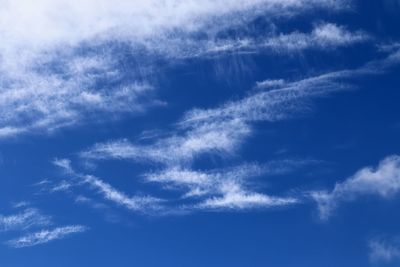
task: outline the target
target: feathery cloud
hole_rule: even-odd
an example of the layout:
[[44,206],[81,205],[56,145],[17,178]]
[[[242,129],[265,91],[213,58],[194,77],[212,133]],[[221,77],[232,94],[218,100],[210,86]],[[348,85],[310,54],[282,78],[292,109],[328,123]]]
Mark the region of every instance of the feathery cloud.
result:
[[[161,208],[160,204],[162,200],[154,197],[146,196],[129,196],[113,187],[113,186],[105,182],[99,178],[91,175],[82,174],[77,172],[73,169],[71,165],[71,161],[67,159],[58,159],[53,161],[54,165],[66,171],[71,178],[68,182],[59,184],[55,186],[51,186],[49,191],[51,192],[64,191],[65,187],[67,189],[71,189],[74,187],[87,185],[88,186],[105,199],[130,210],[133,211],[145,213],[149,213]],[[69,164],[58,164],[61,162]]]
[[128,159],[136,161],[148,161],[170,165],[189,163],[199,155],[209,153],[231,154],[236,150],[243,140],[252,133],[252,123],[259,121],[277,121],[286,119],[307,110],[307,101],[315,97],[323,96],[336,91],[352,88],[345,80],[368,71],[363,69],[358,69],[334,72],[293,82],[280,82],[280,88],[268,91],[258,91],[238,101],[228,102],[216,108],[210,109],[194,109],[186,113],[178,125],[177,133],[163,139],[158,140],[152,145],[136,145],[125,139],[96,144],[80,154],[82,158],[91,159],[105,159],[109,158],[122,159]]
[[397,195],[400,191],[400,157],[396,155],[394,156],[390,156],[381,161],[376,168],[368,167],[362,169],[356,172],[355,174],[344,181],[336,184],[331,192],[323,191],[317,191],[312,193],[312,197],[317,201],[321,219],[328,219],[338,204],[341,202],[353,201],[360,197],[369,195],[384,198],[389,198]]
[[381,238],[375,238],[370,240],[368,245],[370,250],[370,254],[369,255],[371,262],[391,262],[397,259],[400,259],[400,245],[398,241],[399,240],[389,240]]
[[32,208],[28,208],[23,211],[17,214],[9,215],[8,216],[0,215],[0,232],[9,231],[17,231],[26,230],[35,227],[47,226],[52,224],[52,220],[50,216],[43,215],[38,209]]
[[[61,1],[38,0],[34,4],[26,0],[11,1],[3,0],[0,12],[0,37],[2,41],[0,45],[0,73],[2,77],[0,84],[0,137],[4,138],[32,132],[51,132],[60,128],[96,120],[100,117],[92,114],[101,114],[102,121],[128,114],[141,113],[149,107],[163,104],[154,97],[154,87],[147,77],[154,72],[154,56],[172,60],[192,56],[200,51],[205,51],[204,44],[213,39],[221,32],[232,27],[243,25],[260,15],[286,14],[285,18],[315,8],[341,9],[347,1],[317,0],[256,0],[180,1],[176,0],[162,1],[136,1],[121,0],[111,3],[105,0]],[[198,39],[196,33],[204,33],[205,43]]]
[[209,209],[222,210],[226,209],[231,210],[239,210],[257,208],[267,208],[285,206],[291,205],[295,204],[299,202],[296,198],[286,197],[273,197],[263,194],[252,192],[245,191],[240,185],[234,182],[224,182],[220,189],[223,196],[209,198],[205,200],[197,206],[201,209]]
[[365,33],[361,31],[351,32],[342,27],[332,23],[322,24],[316,25],[312,32],[308,34],[304,33],[296,32],[288,34],[281,34],[278,36],[266,40],[263,46],[279,51],[293,51],[314,48],[320,48],[327,49],[350,45],[367,41],[370,37]]
[[54,229],[48,230],[44,230],[28,234],[19,238],[8,241],[7,243],[10,247],[17,248],[21,248],[34,246],[47,243],[51,241],[62,239],[72,234],[85,232],[89,229],[85,226],[79,225],[69,225],[71,226],[58,227]]
[[[254,35],[247,36],[234,39],[210,40],[206,40],[203,46],[193,45],[192,52],[192,56],[199,56],[214,55],[220,53],[234,52],[238,53],[242,52],[265,53],[291,53],[305,50],[316,49],[325,51],[341,47],[345,47],[366,42],[372,39],[368,34],[362,31],[351,31],[342,26],[332,23],[322,23],[314,26],[312,32],[302,32],[296,31],[289,33],[269,33],[264,36]],[[198,50],[196,52],[196,46]]]

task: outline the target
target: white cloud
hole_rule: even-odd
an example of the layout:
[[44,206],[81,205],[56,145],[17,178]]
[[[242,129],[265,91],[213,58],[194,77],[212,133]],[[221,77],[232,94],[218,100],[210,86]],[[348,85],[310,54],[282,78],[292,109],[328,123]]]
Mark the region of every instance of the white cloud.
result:
[[185,185],[190,186],[200,186],[204,187],[209,185],[214,179],[211,174],[202,172],[195,171],[188,169],[182,169],[178,167],[172,167],[168,169],[160,172],[147,173],[145,176],[146,180],[150,182],[164,183],[168,183],[175,184],[179,186]]
[[238,142],[250,133],[250,127],[245,123],[239,120],[228,120],[215,123],[209,123],[188,129],[186,132],[180,135],[174,135],[160,140],[149,146],[137,145],[125,140],[120,140],[97,144],[88,150],[81,153],[82,157],[88,159],[105,159],[109,158],[122,159],[128,159],[138,161],[149,161],[169,165],[184,164],[188,164],[197,157],[202,154],[212,153],[223,154],[230,154],[236,149]]
[[[203,42],[195,38],[190,34],[201,32],[211,40],[222,30],[238,25],[243,25],[257,16],[277,14],[286,19],[291,15],[314,8],[342,8],[346,1],[322,0],[235,0],[199,1],[195,0],[141,1],[118,0],[111,2],[104,0],[66,1],[37,0],[33,3],[27,0],[2,0],[0,12],[0,73],[2,77],[0,84],[0,137],[7,137],[35,131],[50,132],[58,128],[98,119],[91,114],[102,114],[102,119],[113,118],[118,114],[142,112],[146,107],[160,104],[151,97],[154,88],[149,83],[144,81],[154,68],[151,57],[157,55],[167,58],[181,58],[203,49],[197,46],[204,46]],[[125,52],[129,52],[137,62],[139,67],[124,68]],[[191,49],[189,43],[198,45]]]
[[31,228],[36,227],[46,226],[52,224],[52,221],[50,216],[43,215],[38,209],[32,208],[28,208],[23,211],[17,214],[9,215],[8,216],[0,215],[0,232],[5,231],[15,231],[26,230]]
[[292,205],[298,203],[298,200],[294,198],[273,197],[263,194],[252,192],[245,191],[240,185],[234,182],[224,182],[220,189],[223,197],[214,197],[207,199],[203,202],[197,206],[201,209],[236,209],[243,210],[241,209],[262,208],[266,208],[284,206]]
[[173,188],[187,190],[184,196],[185,198],[192,197],[197,197],[205,195],[212,195],[220,192],[223,185],[228,181],[234,182],[238,185],[244,186],[249,178],[260,176],[265,173],[265,168],[256,164],[245,164],[231,168],[207,170],[209,171],[201,170],[194,170],[187,168],[186,169],[178,166],[170,167],[157,172],[144,173],[146,181],[163,185]]
[[136,196],[130,197],[114,188],[110,184],[106,183],[98,178],[90,175],[85,175],[83,178],[86,184],[88,184],[106,199],[126,208],[133,211],[137,211],[145,213],[149,213],[155,210],[160,209],[159,204],[162,200],[153,197],[145,196]]
[[312,197],[317,201],[319,208],[321,219],[327,219],[340,202],[353,201],[359,197],[371,195],[372,196],[376,196],[384,198],[389,198],[397,195],[400,191],[400,156],[390,156],[381,161],[376,168],[368,167],[362,169],[355,173],[355,174],[344,181],[336,184],[332,192],[322,191],[313,192]]
[[149,145],[137,145],[125,139],[96,144],[91,148],[80,154],[82,158],[91,159],[105,159],[109,158],[120,159],[128,159],[136,161],[149,161],[173,166],[177,164],[189,164],[197,157],[203,154],[217,154],[226,155],[233,154],[244,140],[252,134],[252,124],[256,121],[277,121],[289,118],[296,114],[306,111],[308,107],[305,103],[313,97],[323,96],[332,92],[347,89],[351,86],[342,81],[361,74],[367,71],[363,69],[333,72],[293,82],[280,82],[280,88],[268,91],[258,91],[237,101],[228,102],[214,109],[194,109],[186,113],[182,120],[178,122],[178,128],[175,134],[162,138]]
[[[69,69],[60,74],[52,73],[26,73],[26,71],[16,74],[18,77],[9,77],[5,76],[4,80],[9,80],[0,93],[0,137],[13,136],[34,130],[42,130],[51,131],[61,127],[79,123],[90,118],[91,112],[95,111],[105,115],[109,113],[140,112],[145,105],[152,105],[144,100],[143,104],[136,103],[145,95],[152,92],[153,88],[149,85],[136,83],[127,85],[122,82],[117,88],[105,84],[106,88],[100,88],[96,85],[98,78],[91,74],[92,70],[84,70],[78,73],[71,73]],[[122,78],[119,73],[108,74],[102,71],[102,78],[113,80]],[[101,71],[97,69],[93,71]]]
[[364,42],[370,38],[367,34],[361,31],[351,32],[342,27],[332,23],[323,24],[317,25],[310,34],[296,32],[288,34],[282,34],[274,38],[267,39],[263,45],[263,46],[280,51],[302,50],[312,48],[334,48],[344,46],[348,46],[357,43]]
[[342,7],[346,1],[318,0],[236,0],[232,1],[224,0],[206,0],[201,2],[194,0],[181,1],[177,0],[172,0],[160,2],[153,0],[144,2],[135,0],[135,1],[118,0],[111,3],[105,0],[92,0],[74,1],[60,0],[56,2],[48,0],[38,0],[33,4],[27,0],[12,1],[8,0],[2,0],[2,5],[0,27],[3,37],[8,37],[9,42],[21,46],[25,45],[37,47],[61,44],[65,43],[72,44],[77,44],[85,40],[109,38],[138,38],[153,37],[166,31],[176,29],[187,31],[194,31],[205,26],[221,27],[224,25],[214,25],[213,21],[229,16],[229,19],[220,21],[231,24],[246,19],[236,15],[238,12],[251,17],[265,12],[274,13],[308,9],[318,7]]
[[[129,196],[95,176],[78,173],[72,168],[70,160],[66,159],[53,160],[53,164],[67,172],[70,178],[70,181],[63,181],[55,186],[50,182],[51,185],[48,191],[52,192],[65,191],[73,188],[79,186],[87,185],[105,199],[130,210],[133,211],[145,213],[150,213],[162,208],[160,204],[163,200],[149,196]],[[66,162],[69,164],[59,164],[59,162]],[[48,182],[43,185],[48,187]],[[82,201],[84,196],[80,196]]]
[[[213,40],[207,40],[197,53],[198,56],[209,54],[225,52],[245,52],[284,53],[291,53],[308,49],[316,49],[325,50],[348,46],[365,42],[372,38],[366,33],[362,31],[349,31],[343,26],[332,23],[317,24],[312,31],[307,33],[296,31],[289,33],[283,33],[277,34],[273,33],[269,33],[264,36],[250,36],[237,39]],[[194,54],[195,49],[191,50]]]
[[[143,175],[147,181],[156,182],[168,188],[187,190],[182,197],[187,198],[211,197],[202,204],[203,208],[218,204],[227,208],[242,208],[260,205],[269,206],[294,203],[296,200],[292,198],[279,198],[257,193],[249,189],[244,180],[249,177],[254,176],[254,170],[248,165],[240,165],[232,169],[224,169],[192,170],[192,164],[202,155],[233,156],[240,149],[241,145],[252,133],[252,125],[257,121],[276,121],[283,120],[308,110],[308,101],[315,97],[323,96],[336,91],[352,88],[347,80],[356,76],[374,72],[368,67],[362,67],[358,69],[339,71],[292,82],[280,81],[273,90],[258,90],[238,101],[231,101],[212,109],[194,109],[188,112],[184,116],[177,124],[176,131],[170,135],[159,137],[145,145],[133,143],[125,139],[96,144],[79,155],[84,159],[89,160],[123,159],[139,162],[143,164],[150,163],[156,164],[161,170],[154,172],[148,172]],[[270,172],[278,172],[293,167],[293,162],[289,161],[280,165],[270,166]],[[223,189],[227,183],[234,183],[237,188],[231,191]],[[258,170],[255,177],[264,171]],[[259,82],[259,87],[266,85]]]
[[0,138],[5,137],[15,136],[20,134],[24,132],[25,132],[26,129],[22,128],[6,126],[1,128],[0,129]]
[[371,240],[370,241],[368,245],[369,245],[370,253],[369,257],[372,262],[391,262],[397,259],[400,259],[400,247],[398,242],[399,241],[395,242],[380,238],[375,238]]
[[59,167],[63,169],[68,172],[72,172],[71,161],[68,159],[57,159],[57,158],[53,160],[53,163],[54,165]]
[[50,192],[65,192],[70,190],[73,186],[73,184],[65,180],[62,180],[61,182],[53,186],[50,190]]
[[13,208],[19,209],[17,208],[22,208],[30,206],[30,203],[26,201],[18,201],[20,202],[16,202],[12,203]]
[[79,225],[72,225],[70,226],[59,227],[51,230],[44,230],[26,235],[19,238],[8,241],[7,243],[10,247],[17,248],[21,248],[34,246],[65,238],[71,234],[80,233],[87,231],[88,229],[87,227]]
[[285,81],[283,79],[279,79],[277,80],[266,80],[259,82],[256,83],[256,86],[259,88],[272,88],[281,87],[285,85]]
[[[166,189],[184,190],[183,198],[199,198],[209,204],[201,205],[212,207],[211,203],[229,208],[230,204],[233,208],[236,200],[238,208],[256,206],[257,201],[267,206],[282,203],[291,203],[297,201],[292,198],[285,198],[273,197],[256,192],[248,186],[244,178],[253,176],[247,166],[238,164],[233,170],[218,168],[200,169],[194,170],[193,166],[197,159],[205,155],[220,157],[225,160],[230,157],[234,157],[239,150],[243,142],[252,135],[254,122],[265,121],[273,122],[287,119],[309,111],[311,100],[317,97],[321,97],[335,92],[354,88],[353,82],[355,78],[379,74],[397,62],[392,54],[383,60],[373,61],[355,69],[332,72],[296,81],[269,81],[257,83],[257,88],[261,89],[266,86],[275,86],[270,90],[254,90],[240,100],[227,102],[215,108],[205,109],[193,109],[186,113],[176,125],[175,131],[162,135],[157,135],[147,139],[145,144],[132,142],[126,139],[114,140],[97,144],[79,154],[85,160],[107,160],[111,159],[126,160],[156,166],[158,170],[145,172],[143,176],[146,181],[158,183]],[[322,217],[326,216],[335,204],[331,195],[324,192],[314,192],[313,197],[318,199]],[[277,164],[268,170],[277,173],[282,172],[293,167],[293,162],[288,161],[282,164]],[[236,190],[223,190],[226,183],[233,183],[239,188]]]

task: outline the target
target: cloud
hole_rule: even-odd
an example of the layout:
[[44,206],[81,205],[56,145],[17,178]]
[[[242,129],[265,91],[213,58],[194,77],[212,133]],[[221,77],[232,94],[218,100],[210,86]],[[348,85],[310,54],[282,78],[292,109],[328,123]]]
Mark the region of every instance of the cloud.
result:
[[28,208],[23,211],[17,214],[9,215],[8,216],[0,215],[0,232],[11,231],[16,231],[27,230],[34,227],[38,227],[47,226],[52,224],[52,220],[50,216],[43,215],[38,209],[32,208]]
[[273,80],[268,80],[270,79],[259,82],[256,83],[256,87],[259,88],[277,88],[281,87],[285,85],[285,81],[283,79]]
[[[102,160],[127,160],[145,165],[156,166],[156,171],[151,170],[146,172],[142,175],[147,182],[158,183],[166,189],[180,190],[184,199],[196,199],[194,206],[205,209],[217,206],[231,209],[235,207],[239,209],[250,208],[260,206],[288,205],[298,202],[295,198],[289,197],[279,198],[260,193],[250,187],[245,179],[266,173],[284,171],[291,168],[293,162],[287,161],[273,166],[267,171],[255,165],[238,164],[230,168],[221,168],[193,169],[194,163],[203,156],[216,156],[223,159],[233,158],[240,149],[243,143],[252,135],[254,124],[260,121],[267,121],[272,122],[284,120],[304,114],[310,110],[310,101],[315,98],[325,96],[337,91],[353,89],[352,79],[371,74],[376,74],[378,69],[382,69],[388,65],[386,59],[380,62],[369,63],[357,69],[332,72],[296,81],[262,82],[257,83],[257,89],[239,100],[227,102],[214,108],[206,109],[193,109],[185,113],[183,117],[175,125],[175,130],[166,135],[151,137],[145,144],[131,142],[127,139],[113,140],[96,144],[80,153],[82,159],[91,161]],[[270,90],[264,90],[265,86],[275,86]],[[234,185],[230,191],[228,185]]]
[[314,48],[329,49],[343,46],[347,46],[358,43],[365,42],[371,38],[365,33],[361,31],[351,32],[347,30],[342,26],[331,23],[322,24],[316,25],[312,32],[308,34],[305,33],[295,32],[288,34],[280,34],[279,36],[265,40],[265,43],[261,45],[278,51],[293,51]]
[[143,175],[147,182],[155,183],[166,186],[168,188],[187,191],[184,195],[185,198],[212,195],[217,193],[219,194],[224,184],[229,181],[234,183],[238,186],[245,186],[247,180],[253,177],[258,177],[265,173],[265,168],[256,164],[245,164],[229,168],[212,169],[207,171],[203,170],[193,170],[189,168],[184,169],[178,166],[167,168],[157,172],[150,172]]
[[341,202],[353,201],[362,196],[376,196],[386,199],[397,195],[400,191],[400,157],[396,155],[394,156],[390,156],[381,161],[376,168],[370,167],[366,167],[360,170],[353,175],[342,182],[335,184],[333,191],[317,191],[312,193],[312,197],[317,201],[321,218],[325,219],[329,218],[337,205]]
[[[202,159],[206,156],[215,157],[225,160],[234,159],[245,141],[252,136],[255,123],[263,121],[272,122],[286,120],[306,113],[310,111],[311,100],[337,92],[356,88],[355,80],[367,76],[381,74],[400,62],[396,52],[383,59],[370,62],[358,68],[331,72],[295,81],[275,80],[269,80],[258,82],[256,88],[239,100],[226,102],[214,108],[197,108],[189,110],[175,125],[175,129],[167,134],[152,136],[144,143],[139,139],[136,143],[126,139],[113,140],[95,144],[79,154],[84,161],[115,160],[125,160],[151,167],[149,171],[145,171],[142,176],[146,182],[156,183],[161,185],[163,189],[183,191],[182,197],[184,200],[191,199],[195,202],[185,206],[186,210],[195,207],[204,209],[216,207],[230,209],[243,209],[263,206],[286,205],[293,204],[300,201],[296,198],[270,196],[257,191],[256,186],[252,187],[248,182],[248,178],[288,171],[300,163],[288,160],[260,168],[258,164],[236,164],[228,168],[210,166],[204,169],[193,168],[198,159]],[[327,217],[336,204],[336,194],[341,195],[342,189],[337,189],[335,193],[313,192],[312,197],[318,201],[322,217]]]
[[184,198],[207,196],[219,194],[226,191],[221,188],[226,187],[226,183],[231,183],[235,184],[236,188],[243,188],[252,183],[251,179],[265,175],[267,176],[284,174],[300,168],[306,165],[314,164],[316,161],[308,160],[301,161],[291,160],[283,160],[269,162],[265,164],[244,164],[228,168],[219,168],[207,170],[195,170],[178,166],[169,167],[155,172],[150,172],[143,174],[146,182],[155,183],[163,186],[168,189],[180,190],[185,192]]
[[[150,107],[162,104],[154,95],[155,89],[148,77],[155,73],[154,57],[172,60],[193,56],[207,50],[207,43],[211,43],[220,32],[233,27],[246,27],[248,22],[261,15],[268,15],[287,19],[296,14],[315,8],[341,9],[345,6],[345,1],[287,0],[253,0],[181,1],[177,0],[161,1],[138,1],[118,0],[111,3],[105,0],[61,1],[39,0],[33,4],[27,0],[3,0],[0,15],[0,68],[2,79],[0,83],[0,137],[5,138],[33,132],[50,133],[60,128],[100,120],[108,120],[128,114],[139,114]],[[204,36],[204,40],[200,40],[198,36]]]
[[191,128],[179,135],[174,135],[157,141],[153,144],[149,146],[136,145],[125,139],[96,144],[88,150],[84,151],[80,154],[82,158],[91,159],[105,159],[109,158],[122,159],[126,159],[145,162],[147,161],[169,165],[189,163],[198,156],[202,154],[213,153],[232,153],[236,148],[237,144],[242,138],[250,133],[250,129],[248,125],[239,120],[231,120],[218,123],[211,123]]
[[332,23],[316,24],[311,32],[302,32],[296,31],[289,33],[283,33],[277,34],[272,32],[260,37],[259,34],[255,36],[253,35],[242,37],[236,39],[206,40],[204,46],[200,47],[196,46],[201,50],[197,52],[197,56],[201,56],[230,52],[234,52],[238,53],[243,52],[272,53],[291,53],[310,49],[329,50],[341,47],[345,47],[369,41],[371,38],[368,34],[362,31],[349,31],[343,26]]
[[71,161],[68,159],[54,159],[53,162],[54,165],[59,167],[63,169],[68,172],[72,172],[73,170],[71,166]]
[[[114,158],[115,159],[126,159],[144,162],[148,161],[168,165],[189,164],[197,157],[203,154],[215,154],[228,155],[234,153],[245,139],[252,134],[252,124],[258,121],[280,121],[305,112],[309,109],[308,102],[312,98],[324,96],[330,93],[354,87],[346,80],[373,71],[361,68],[354,70],[348,70],[333,72],[293,82],[280,82],[279,87],[269,91],[259,90],[237,101],[231,101],[211,109],[193,109],[186,113],[177,124],[176,132],[166,137],[160,139],[149,145],[134,144],[126,139],[116,140],[96,144],[91,148],[80,153],[81,158],[97,160]],[[260,82],[257,87],[262,87],[266,83]]]
[[89,229],[85,226],[79,225],[72,225],[70,226],[58,227],[54,229],[48,230],[44,230],[25,235],[19,238],[8,241],[7,243],[10,247],[17,248],[31,247],[34,246],[47,243],[51,241],[62,239],[72,234],[85,232]]
[[273,197],[263,194],[245,191],[239,184],[232,182],[224,182],[220,189],[223,197],[213,197],[205,200],[197,206],[201,209],[214,209],[219,210],[230,209],[239,210],[257,208],[269,208],[273,207],[286,206],[295,204],[299,202],[296,198],[289,198]]
[[[87,185],[105,199],[114,203],[131,211],[138,212],[149,215],[156,215],[177,214],[203,210],[241,209],[241,210],[257,208],[269,208],[277,206],[286,206],[298,203],[298,200],[293,197],[274,197],[261,193],[256,193],[249,186],[251,177],[256,177],[261,175],[276,164],[264,167],[254,164],[244,165],[231,168],[206,171],[187,169],[182,169],[177,166],[165,169],[157,172],[151,172],[143,174],[146,182],[161,184],[165,190],[176,190],[185,192],[181,198],[175,198],[163,199],[147,196],[129,196],[119,191],[109,184],[96,177],[89,175],[80,174],[75,171],[69,174],[78,179],[74,181],[74,185]],[[87,198],[80,194],[79,198],[83,203]]]
[[109,184],[93,176],[87,175],[83,177],[86,184],[88,184],[106,199],[126,208],[133,211],[150,212],[151,210],[158,209],[158,203],[162,200],[152,197],[145,196],[141,197],[137,196],[129,197],[123,193],[117,190]]
[[385,263],[391,262],[397,259],[400,259],[400,246],[398,240],[389,240],[381,238],[375,238],[371,240],[370,240],[368,245],[370,250],[370,254],[369,255],[371,262],[387,262]]
[[[271,14],[279,14],[278,11],[285,12],[306,10],[319,7],[340,8],[346,5],[345,1],[339,1],[325,0],[321,1],[311,0],[236,0],[232,1],[222,0],[213,1],[207,0],[200,2],[193,0],[184,1],[172,0],[162,2],[151,0],[147,2],[118,0],[112,4],[105,0],[96,1],[92,0],[74,1],[61,0],[56,2],[48,0],[38,0],[35,5],[26,0],[13,1],[3,0],[3,8],[0,14],[2,18],[0,28],[4,37],[9,37],[9,41],[2,46],[7,46],[9,42],[21,46],[25,45],[37,47],[67,43],[74,44],[89,40],[107,38],[143,39],[147,37],[154,37],[166,31],[177,29],[184,31],[194,31],[207,26],[222,27],[226,24],[240,23],[247,16],[253,17],[264,12]],[[211,23],[220,19],[221,25]],[[25,30],[29,26],[30,31]]]
[[[160,209],[162,200],[151,196],[129,196],[110,185],[99,178],[94,176],[78,173],[72,168],[70,160],[66,159],[53,160],[54,165],[66,171],[71,178],[68,182],[62,183],[55,186],[52,185],[48,191],[53,192],[69,190],[75,187],[87,185],[99,195],[101,195],[103,198],[127,209],[133,211],[145,213],[150,213]],[[68,162],[68,164],[59,164],[59,162]],[[80,196],[81,201],[84,196]],[[43,185],[47,186],[47,183]]]
[[17,209],[20,208],[25,208],[30,206],[30,203],[26,201],[21,201],[17,202],[13,202],[12,204],[12,207]]

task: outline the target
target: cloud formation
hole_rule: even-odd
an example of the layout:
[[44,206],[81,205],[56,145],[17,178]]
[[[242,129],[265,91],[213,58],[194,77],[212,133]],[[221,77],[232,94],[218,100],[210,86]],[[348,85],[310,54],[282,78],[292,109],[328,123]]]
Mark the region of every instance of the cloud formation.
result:
[[264,46],[279,51],[286,51],[301,50],[313,48],[334,48],[344,46],[348,46],[353,44],[367,41],[370,37],[365,33],[361,31],[351,32],[341,26],[331,23],[327,23],[316,25],[312,32],[308,34],[297,32],[286,34],[281,34],[277,37],[271,38],[265,42]]
[[[69,177],[69,181],[68,182],[64,180],[60,183],[55,184],[46,180],[45,183],[39,183],[38,186],[49,192],[66,191],[62,188],[72,189],[78,187],[86,186],[102,197],[104,199],[132,211],[150,214],[157,210],[161,209],[161,205],[162,199],[149,196],[129,196],[114,187],[108,183],[95,176],[79,173],[72,168],[70,160],[66,159],[58,159],[53,161],[53,164],[66,172]],[[63,187],[59,190],[55,190],[61,187]],[[83,195],[79,197],[82,199]],[[67,163],[69,164],[62,164]]]
[[328,219],[339,203],[344,202],[353,201],[364,196],[376,196],[386,199],[397,195],[400,191],[400,157],[396,155],[390,156],[381,161],[376,168],[370,167],[366,167],[358,171],[352,176],[342,182],[336,183],[333,190],[329,192],[325,191],[312,192],[312,197],[317,201],[321,219]]
[[[274,82],[275,90],[257,90],[240,100],[228,102],[212,109],[194,109],[186,113],[176,125],[176,130],[168,136],[154,139],[152,143],[144,145],[134,143],[126,139],[110,141],[96,144],[92,147],[80,153],[81,158],[92,161],[116,159],[117,160],[127,160],[145,165],[149,163],[155,165],[158,170],[148,172],[143,174],[145,181],[158,184],[166,188],[183,191],[183,199],[194,199],[195,203],[185,204],[185,209],[250,209],[254,208],[292,205],[300,201],[294,197],[287,196],[283,197],[271,196],[256,191],[249,186],[249,179],[291,168],[291,161],[270,167],[256,164],[242,164],[229,168],[193,169],[193,163],[202,156],[232,157],[239,151],[243,142],[250,137],[253,131],[253,124],[258,121],[280,121],[307,111],[308,107],[307,102],[316,97],[324,96],[333,92],[351,88],[351,85],[339,82],[357,74],[360,70],[329,73],[293,82],[280,81],[278,85]],[[270,85],[266,83],[258,83],[259,88]]]
[[49,230],[44,230],[28,234],[19,238],[8,241],[7,243],[10,247],[17,248],[21,248],[34,246],[44,244],[48,242],[65,238],[71,234],[80,233],[87,231],[88,229],[87,227],[79,225],[71,225],[69,226],[59,227]]
[[50,216],[43,215],[38,209],[32,208],[28,208],[23,211],[17,214],[9,215],[8,216],[0,215],[0,232],[13,231],[27,230],[34,227],[40,227],[47,226],[52,224],[52,220]]
[[8,240],[5,244],[13,248],[20,248],[34,246],[55,240],[64,238],[70,234],[83,232],[87,230],[87,227],[80,225],[75,225],[60,227],[56,227],[52,229],[45,229],[54,225],[53,218],[50,216],[43,214],[39,209],[31,207],[28,203],[25,202],[15,203],[14,208],[24,208],[26,209],[16,214],[8,215],[0,215],[0,233],[6,233],[16,235],[22,235],[14,239]]
[[[220,50],[216,36],[221,32],[232,27],[242,27],[259,15],[285,14],[287,18],[311,9],[320,8],[339,9],[345,7],[345,1],[286,0],[282,1],[273,0],[197,1],[133,1],[121,0],[111,3],[105,0],[61,1],[38,0],[33,4],[26,0],[11,1],[2,0],[0,14],[0,37],[3,41],[0,45],[0,73],[2,77],[0,84],[0,137],[4,138],[32,132],[51,132],[62,127],[98,120],[99,117],[92,114],[101,114],[102,121],[124,115],[141,113],[149,107],[163,104],[154,97],[154,87],[147,77],[154,72],[154,57],[159,57],[169,60],[194,56]],[[332,34],[325,35],[326,39],[332,40]],[[197,36],[205,36],[201,40]]]
[[192,48],[192,56],[203,56],[231,52],[276,53],[288,54],[311,49],[318,49],[324,51],[366,42],[372,39],[368,34],[362,31],[349,31],[343,26],[331,23],[316,24],[311,32],[302,32],[296,31],[289,33],[270,33],[264,36],[254,36],[242,37],[237,39],[219,40],[206,41],[203,47],[196,46],[200,49],[197,53],[195,48]]
[[400,248],[398,240],[390,240],[382,238],[375,238],[370,240],[368,246],[370,250],[370,254],[369,255],[371,262],[375,263],[379,262],[383,262],[387,263],[392,262],[397,259],[397,260],[400,259]]

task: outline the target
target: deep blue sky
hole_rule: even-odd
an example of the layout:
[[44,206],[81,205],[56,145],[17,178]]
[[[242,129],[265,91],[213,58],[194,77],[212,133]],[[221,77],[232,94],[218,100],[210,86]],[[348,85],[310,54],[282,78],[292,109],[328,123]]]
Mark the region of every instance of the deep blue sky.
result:
[[247,0],[189,1],[185,4],[172,0],[156,6],[156,1],[120,1],[113,6],[106,1],[85,1],[54,1],[40,0],[36,6],[29,5],[29,1],[15,0],[0,5],[0,37],[7,40],[0,50],[0,267],[41,266],[149,266],[214,266],[331,267],[400,266],[400,217],[397,211],[400,200],[400,90],[400,2],[396,0],[344,1],[289,1]]

